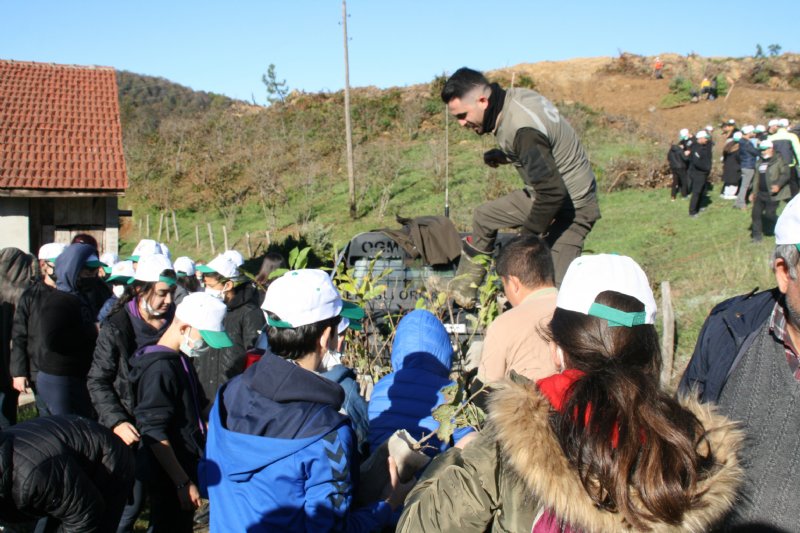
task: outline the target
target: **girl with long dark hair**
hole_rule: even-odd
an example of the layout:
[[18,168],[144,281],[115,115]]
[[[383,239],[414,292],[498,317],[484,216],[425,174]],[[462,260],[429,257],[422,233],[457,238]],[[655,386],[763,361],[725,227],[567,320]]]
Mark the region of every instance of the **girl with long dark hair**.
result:
[[677,401],[659,387],[661,356],[655,326],[655,301],[643,270],[629,257],[611,255],[583,256],[572,262],[562,284],[553,318],[543,335],[551,341],[552,356],[559,373],[534,383],[518,377],[504,384],[489,397],[489,424],[472,443],[436,458],[410,496],[399,526],[402,531],[565,531],[704,531],[714,528],[734,504],[742,474],[737,455],[742,436],[739,429],[711,408],[687,399]]

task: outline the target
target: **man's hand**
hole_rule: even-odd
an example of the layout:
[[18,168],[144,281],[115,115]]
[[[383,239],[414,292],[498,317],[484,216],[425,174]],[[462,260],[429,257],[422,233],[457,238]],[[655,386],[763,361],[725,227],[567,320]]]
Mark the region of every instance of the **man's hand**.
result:
[[192,511],[198,508],[201,504],[201,499],[198,487],[193,483],[190,482],[189,484],[177,490],[180,503],[182,510],[188,511]]
[[780,190],[780,187],[777,185],[772,185],[771,187],[771,191],[773,194],[777,194]]
[[128,422],[123,422],[113,427],[113,432],[128,446],[139,441],[140,439],[140,435],[134,426]]
[[25,393],[29,391],[29,383],[27,377],[14,377],[12,381],[12,387],[16,390],[21,393]]
[[500,165],[506,164],[510,163],[506,155],[502,150],[498,149],[491,149],[483,154],[485,164],[493,168],[496,168]]

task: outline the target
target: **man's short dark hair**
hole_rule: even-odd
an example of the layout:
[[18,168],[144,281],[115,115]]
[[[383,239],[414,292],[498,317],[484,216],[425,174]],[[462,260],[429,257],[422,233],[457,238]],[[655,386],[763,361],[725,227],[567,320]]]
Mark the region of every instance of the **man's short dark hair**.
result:
[[446,82],[442,90],[441,95],[442,100],[447,104],[454,98],[461,98],[470,91],[476,87],[484,87],[489,85],[488,81],[481,72],[464,67],[462,67],[455,72]]
[[534,235],[518,236],[505,245],[500,251],[496,264],[496,273],[503,278],[513,276],[517,277],[524,286],[531,288],[542,286],[555,286],[554,267],[550,248],[542,238]]
[[[267,324],[267,335],[270,351],[277,356],[290,360],[297,360],[315,351],[318,343],[326,327],[330,326],[335,331],[340,321],[340,316],[335,316],[324,320],[294,328],[278,328]],[[265,311],[271,320],[278,321],[282,318],[269,311]]]

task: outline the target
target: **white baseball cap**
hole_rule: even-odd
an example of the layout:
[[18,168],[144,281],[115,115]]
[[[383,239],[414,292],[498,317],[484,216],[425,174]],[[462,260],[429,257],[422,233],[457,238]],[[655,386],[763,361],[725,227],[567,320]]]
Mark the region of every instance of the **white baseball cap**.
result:
[[237,267],[231,259],[223,254],[220,254],[207,264],[198,266],[196,270],[204,274],[215,273],[225,278],[233,280],[238,278],[240,274]]
[[764,150],[768,149],[773,148],[773,142],[768,139],[761,141],[758,146],[759,150]]
[[198,292],[187,295],[177,307],[175,313],[176,318],[198,330],[204,341],[210,346],[215,349],[231,347],[233,343],[224,328],[223,321],[228,307],[221,301],[205,293]]
[[139,259],[135,274],[131,281],[131,284],[134,280],[145,282],[163,282],[173,286],[177,281],[173,278],[161,275],[166,270],[173,270],[173,266],[171,262],[165,255],[159,254],[142,255]]
[[169,257],[168,252],[162,244],[152,239],[142,239],[138,243],[129,259],[135,262],[137,262],[144,256],[156,254],[163,255]]
[[100,256],[100,261],[108,266],[112,266],[118,262],[119,258],[117,254],[110,252],[106,252]]
[[734,133],[732,137],[733,141],[737,141],[741,140],[742,136],[742,132],[740,131],[738,131]]
[[753,125],[744,125],[741,130],[742,134],[748,134],[753,133],[755,129]]
[[67,245],[63,243],[49,243],[44,245],[39,249],[38,254],[38,259],[50,262],[55,262],[56,258],[63,252]]
[[713,126],[709,124],[710,125],[706,125],[704,129],[709,132],[713,132],[714,131],[714,127]]
[[174,263],[174,269],[179,276],[183,275],[188,276],[194,276],[196,270],[194,261],[190,258],[186,256],[183,256],[176,259]]
[[775,228],[775,235],[776,245],[795,244],[800,243],[800,195],[796,195],[786,206],[777,221]]
[[779,119],[770,119],[768,123],[768,127],[778,127],[780,122]]
[[351,303],[343,301],[327,273],[321,270],[311,269],[292,270],[279,277],[270,284],[261,308],[277,316],[280,320],[272,320],[267,315],[267,321],[270,326],[278,328],[295,328],[317,322],[340,315],[351,320],[361,320],[364,316],[364,310]]
[[135,272],[132,261],[128,260],[124,260],[113,264],[110,268],[110,275],[106,281],[110,283],[117,281],[127,283],[135,276]]
[[[656,313],[656,303],[646,275],[639,265],[631,257],[609,254],[581,256],[572,261],[566,273],[559,291],[556,304],[558,308],[605,319],[613,326],[631,326],[645,324],[654,324]],[[645,310],[641,312],[624,312],[595,302],[597,295],[605,291],[615,291],[635,298],[644,304]]]
[[688,139],[690,134],[688,128],[684,128],[679,131],[679,137],[682,139]]
[[708,132],[705,130],[701,130],[697,132],[695,136],[699,139],[702,138],[708,138],[709,136]]
[[766,131],[766,127],[764,125],[760,124],[756,126],[754,131],[757,133],[762,133]]
[[786,128],[789,126],[789,120],[785,118],[781,118],[778,122],[779,127]]
[[231,260],[237,268],[242,266],[244,263],[244,259],[241,253],[235,250],[231,249],[232,250],[227,250],[221,254]]

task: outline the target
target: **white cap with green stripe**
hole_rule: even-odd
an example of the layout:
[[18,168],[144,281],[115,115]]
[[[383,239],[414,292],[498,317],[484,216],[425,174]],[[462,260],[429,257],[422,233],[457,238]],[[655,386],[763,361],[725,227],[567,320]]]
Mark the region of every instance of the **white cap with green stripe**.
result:
[[[610,326],[625,326],[630,327],[643,324],[654,324],[656,313],[656,303],[646,275],[639,265],[631,257],[610,254],[578,256],[569,266],[558,294],[556,306],[561,309],[573,311],[607,320]],[[641,312],[626,312],[594,302],[598,295],[606,291],[613,291],[630,296],[640,301],[646,308]]]
[[262,308],[277,316],[278,320],[267,318],[270,326],[278,328],[294,328],[315,323],[338,315],[353,321],[360,321],[364,316],[364,310],[354,304],[342,300],[339,293],[326,272],[314,269],[291,270],[273,281],[268,288]]
[[201,336],[209,346],[216,349],[232,347],[233,343],[224,328],[223,321],[227,311],[227,306],[219,300],[205,293],[199,292],[187,295],[177,307],[175,313],[176,318],[198,330]]

